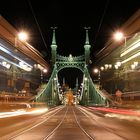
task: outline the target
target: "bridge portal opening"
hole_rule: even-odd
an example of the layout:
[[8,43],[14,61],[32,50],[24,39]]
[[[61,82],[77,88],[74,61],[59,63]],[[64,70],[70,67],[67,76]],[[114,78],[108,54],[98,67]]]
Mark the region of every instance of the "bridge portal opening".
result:
[[[65,83],[65,84],[69,86],[69,88],[73,89],[74,88],[76,87],[76,84],[80,85],[81,81],[82,83],[83,77],[83,72],[80,70],[76,68],[67,68],[60,70],[58,73],[58,78],[61,85]],[[78,83],[76,83],[77,81]]]
[[81,82],[82,84],[83,76],[83,72],[80,70],[76,68],[65,68],[63,69],[58,72],[58,76],[59,82],[62,87],[64,99],[65,100],[64,103],[65,104],[69,105],[78,104],[76,103],[77,99],[76,99],[78,95],[78,91],[80,88]]

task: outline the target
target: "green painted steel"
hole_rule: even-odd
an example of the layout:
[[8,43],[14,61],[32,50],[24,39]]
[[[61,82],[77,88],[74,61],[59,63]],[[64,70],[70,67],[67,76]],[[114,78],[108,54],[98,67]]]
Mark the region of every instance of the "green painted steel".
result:
[[38,95],[36,97],[36,101],[39,102],[47,102],[48,105],[58,105],[59,103],[59,98],[58,94],[59,96],[58,91],[59,93],[58,88],[58,82],[57,73],[56,66],[55,66],[52,73],[50,78],[47,84],[46,85],[46,86],[42,92],[38,93]]
[[85,66],[84,72],[83,83],[83,88],[81,96],[80,104],[85,105],[106,105],[106,101],[108,100],[104,95],[98,88],[98,87],[95,86],[92,80],[88,71],[87,67]]
[[80,100],[80,104],[85,105],[105,105],[107,100],[108,100],[94,84],[90,76],[87,66],[89,62],[90,47],[88,35],[88,31],[86,28],[86,39],[84,47],[85,49],[85,55],[74,57],[70,54],[68,57],[59,55],[56,53],[57,49],[57,47],[55,39],[55,30],[53,30],[53,36],[51,48],[52,48],[52,60],[53,70],[50,78],[49,81],[43,91],[39,93],[38,94],[36,97],[36,101],[39,102],[46,102],[49,104],[54,105],[58,105],[60,102],[59,94],[58,77],[58,72],[63,69],[68,68],[76,68],[82,71],[83,73],[83,83],[81,95]]

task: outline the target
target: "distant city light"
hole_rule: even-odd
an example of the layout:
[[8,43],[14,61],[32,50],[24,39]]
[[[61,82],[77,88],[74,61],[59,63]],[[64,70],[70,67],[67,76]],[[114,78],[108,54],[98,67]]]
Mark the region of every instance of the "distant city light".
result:
[[133,63],[131,66],[131,69],[135,70],[133,69],[135,69],[135,65]]
[[134,63],[135,66],[138,66],[138,62],[136,60]]
[[102,65],[100,68],[103,72],[104,68]]
[[108,70],[109,65],[107,64],[104,65],[106,70],[107,68]]
[[46,73],[47,73],[47,69],[43,69],[43,72]]
[[117,63],[116,61],[116,64],[119,68],[121,66],[121,62],[119,60]]

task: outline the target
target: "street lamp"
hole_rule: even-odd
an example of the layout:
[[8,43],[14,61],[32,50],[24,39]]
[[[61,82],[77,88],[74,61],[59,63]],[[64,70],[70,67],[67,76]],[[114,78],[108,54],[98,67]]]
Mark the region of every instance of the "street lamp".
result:
[[15,45],[17,48],[17,41],[19,40],[24,42],[28,40],[29,38],[27,32],[23,31],[19,32],[15,38]]
[[88,77],[84,77],[84,86],[85,98],[85,102],[87,106],[89,103],[89,78]]
[[18,39],[22,41],[26,41],[28,38],[28,36],[26,32],[22,31],[18,33]]
[[100,89],[100,80],[101,74],[99,69],[97,68],[96,68],[92,71],[97,74],[98,72],[98,77],[99,87]]
[[124,38],[124,34],[120,31],[116,31],[118,32],[115,32],[113,36],[116,41],[120,41]]
[[125,44],[123,45],[126,46],[126,37],[123,32],[119,31],[117,31],[115,32],[113,38],[114,36],[114,40],[118,41],[122,41],[124,38],[125,43],[124,41]]
[[[115,41],[119,41],[119,42],[123,40],[124,38],[124,47],[126,47],[126,37],[123,32],[119,31],[116,31],[113,36]],[[121,61],[117,61],[115,67],[115,69],[119,69],[117,68],[121,66]],[[122,54],[120,54],[120,57],[122,57]]]
[[48,71],[48,70],[39,64],[34,64],[34,68],[40,70],[40,75],[41,85],[43,82],[43,73],[47,73]]
[[[113,35],[115,41],[119,41],[119,42],[123,40],[124,40],[124,45],[123,45],[126,49],[126,38],[129,36],[126,37],[123,32],[119,31],[118,31],[114,33],[114,37]],[[119,68],[123,63],[123,61],[117,61],[115,65],[114,64],[116,71],[116,78],[119,79],[120,75],[119,76],[120,72]],[[125,55],[123,51],[121,51],[119,58],[119,60],[121,56],[122,58],[124,54]],[[118,89],[118,85],[115,81],[115,85],[116,89]],[[127,79],[127,75],[125,71],[125,78],[123,79]],[[133,68],[134,68],[134,66],[130,66]],[[120,49],[123,50],[123,48]],[[126,67],[125,65],[124,68]]]
[[41,75],[41,85],[43,82],[43,73],[47,73],[47,69],[40,69],[41,73],[40,77]]

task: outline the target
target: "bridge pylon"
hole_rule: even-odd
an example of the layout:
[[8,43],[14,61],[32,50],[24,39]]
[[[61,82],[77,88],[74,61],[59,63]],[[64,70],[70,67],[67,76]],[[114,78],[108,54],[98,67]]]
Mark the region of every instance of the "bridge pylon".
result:
[[88,28],[86,28],[86,36],[84,48],[85,48],[85,53],[84,55],[76,56],[72,56],[72,54],[69,54],[69,56],[64,56],[57,54],[57,46],[55,36],[55,28],[53,28],[53,34],[51,48],[52,56],[52,60],[53,70],[50,78],[48,83],[47,84],[45,89],[40,93],[36,96],[36,101],[44,101],[48,103],[48,104],[57,105],[61,102],[61,99],[59,93],[60,93],[59,89],[58,74],[59,71],[66,68],[76,68],[83,72],[83,84],[80,97],[80,103],[83,105],[105,105],[107,98],[103,95],[99,89],[97,89],[93,82],[91,78],[87,67],[89,63],[90,55],[90,50],[91,46],[89,42],[88,32]]

